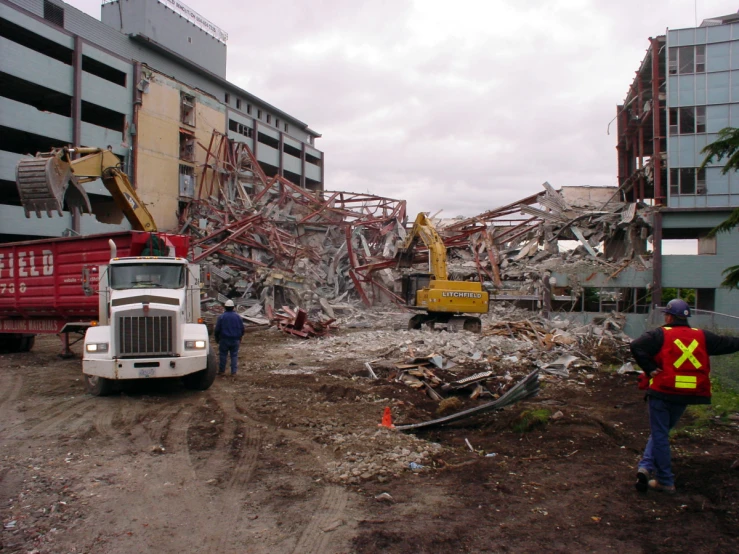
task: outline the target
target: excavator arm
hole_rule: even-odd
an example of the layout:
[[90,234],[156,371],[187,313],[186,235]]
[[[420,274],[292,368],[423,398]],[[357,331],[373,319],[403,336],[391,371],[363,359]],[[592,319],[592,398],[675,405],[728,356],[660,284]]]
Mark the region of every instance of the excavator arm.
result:
[[[44,210],[50,217],[52,211],[56,211],[61,215],[65,201],[69,207],[77,207],[83,211],[91,212],[90,202],[82,184],[100,178],[116,204],[122,211],[134,230],[149,231],[156,231],[157,227],[152,216],[138,197],[126,174],[120,168],[121,161],[112,151],[96,148],[61,148],[48,153],[39,154],[34,158],[25,158],[20,160],[16,168],[16,182],[23,207],[28,218],[33,210],[39,217]],[[81,158],[71,159],[72,154],[81,154]]]
[[425,244],[429,251],[429,263],[430,271],[436,280],[447,280],[448,276],[446,249],[443,240],[438,234],[429,218],[422,212],[418,214],[411,231],[406,237],[398,250],[398,267],[409,267],[413,264],[414,250],[419,238]]

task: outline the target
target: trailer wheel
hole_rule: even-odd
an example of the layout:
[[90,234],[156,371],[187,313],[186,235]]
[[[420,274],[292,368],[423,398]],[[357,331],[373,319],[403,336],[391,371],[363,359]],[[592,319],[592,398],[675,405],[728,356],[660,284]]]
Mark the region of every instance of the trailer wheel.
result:
[[19,352],[29,352],[33,347],[35,343],[35,336],[29,336],[21,339],[20,343],[20,347]]
[[215,352],[211,349],[207,356],[207,361],[205,369],[195,373],[187,375],[183,377],[183,383],[185,387],[191,390],[207,390],[213,383],[216,377],[217,369],[218,367]]
[[111,380],[106,378],[90,375],[85,375],[85,384],[88,393],[94,396],[105,396],[110,394],[114,388]]

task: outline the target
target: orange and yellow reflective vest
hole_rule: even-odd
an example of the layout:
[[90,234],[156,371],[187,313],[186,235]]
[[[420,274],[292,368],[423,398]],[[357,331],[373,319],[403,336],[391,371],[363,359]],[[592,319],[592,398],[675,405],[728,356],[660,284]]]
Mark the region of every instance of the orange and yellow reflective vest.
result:
[[649,389],[667,394],[702,396],[711,397],[710,370],[710,359],[707,352],[705,336],[702,330],[685,326],[663,327],[664,341],[661,350],[654,359],[662,371],[650,378]]

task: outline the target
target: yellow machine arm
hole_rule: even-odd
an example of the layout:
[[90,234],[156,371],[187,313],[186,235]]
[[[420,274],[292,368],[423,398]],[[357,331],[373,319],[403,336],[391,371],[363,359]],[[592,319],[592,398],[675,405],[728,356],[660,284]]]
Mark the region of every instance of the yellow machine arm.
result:
[[[51,153],[39,154],[34,158],[24,158],[19,161],[16,170],[16,181],[21,201],[28,217],[32,210],[39,216],[41,211],[46,211],[49,216],[52,210],[61,213],[66,198],[68,203],[80,208],[90,210],[90,201],[81,184],[100,178],[116,204],[122,211],[134,230],[149,231],[158,231],[153,217],[140,200],[127,176],[120,168],[120,159],[109,150],[97,148],[56,148]],[[81,154],[79,159],[71,159],[71,154]]]
[[409,267],[412,265],[415,246],[420,238],[427,247],[429,251],[429,263],[430,271],[437,280],[448,280],[446,248],[442,239],[437,232],[429,218],[422,212],[418,214],[411,231],[400,246],[398,254],[398,267]]

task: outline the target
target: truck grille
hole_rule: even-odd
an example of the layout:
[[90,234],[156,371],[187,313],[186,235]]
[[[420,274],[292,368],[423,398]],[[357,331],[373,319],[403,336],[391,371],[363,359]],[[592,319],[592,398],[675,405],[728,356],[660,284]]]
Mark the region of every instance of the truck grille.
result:
[[167,355],[173,353],[173,347],[172,316],[120,316],[119,321],[119,334],[120,355],[129,357],[145,355]]

